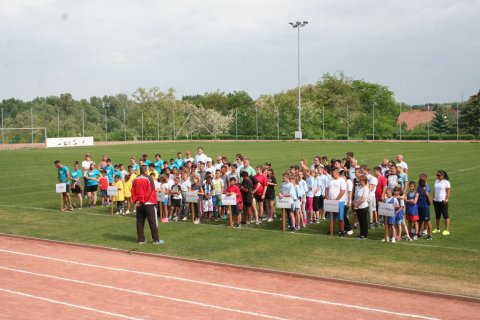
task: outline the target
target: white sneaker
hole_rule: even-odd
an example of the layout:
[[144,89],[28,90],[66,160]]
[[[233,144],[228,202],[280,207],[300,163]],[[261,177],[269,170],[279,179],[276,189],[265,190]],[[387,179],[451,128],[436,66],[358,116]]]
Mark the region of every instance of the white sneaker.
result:
[[186,221],[188,221],[188,219],[189,218],[185,217],[181,220]]
[[117,215],[122,214],[118,211],[114,213],[116,214],[114,215]]
[[130,214],[130,210],[126,210],[125,214]]
[[200,220],[199,219],[195,219],[194,224],[199,224],[200,222]]
[[391,242],[394,243],[396,243],[396,241],[394,237],[393,236]]
[[353,235],[353,230],[351,230],[347,232],[347,235]]
[[427,230],[423,230],[422,233],[422,235],[427,235]]
[[273,222],[273,220],[274,219],[270,218],[266,221],[269,222]]

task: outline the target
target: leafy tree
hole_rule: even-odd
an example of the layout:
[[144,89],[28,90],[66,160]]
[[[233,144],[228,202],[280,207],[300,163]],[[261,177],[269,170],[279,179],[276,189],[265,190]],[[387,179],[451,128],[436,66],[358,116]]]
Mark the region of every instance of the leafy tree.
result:
[[434,132],[441,133],[450,133],[450,130],[449,119],[447,115],[446,109],[443,107],[438,107],[435,112],[435,116],[433,120],[432,121],[432,128]]
[[480,137],[480,91],[475,95],[471,96],[464,108],[461,109],[459,119],[459,126],[462,132],[472,134],[476,136],[476,137]]

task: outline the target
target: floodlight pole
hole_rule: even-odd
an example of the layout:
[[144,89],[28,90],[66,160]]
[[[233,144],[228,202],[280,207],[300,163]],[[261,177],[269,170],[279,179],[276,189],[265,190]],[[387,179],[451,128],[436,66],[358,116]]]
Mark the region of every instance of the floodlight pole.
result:
[[373,117],[372,122],[372,139],[374,142],[375,138],[375,103],[373,103],[373,110],[372,115]]
[[[457,103],[457,114],[456,121],[457,131],[456,129],[457,137],[457,142],[459,139],[459,106]],[[463,106],[464,99],[463,92],[461,95],[461,103]]]
[[289,23],[292,27],[297,29],[297,44],[298,42],[297,49],[297,55],[298,57],[297,61],[297,65],[298,95],[298,131],[300,135],[300,140],[302,135],[301,132],[302,132],[301,125],[301,98],[300,77],[300,28],[303,27],[308,24],[308,21],[304,21],[302,22],[298,21],[296,22],[289,22]]
[[85,137],[85,115],[84,106],[82,106],[82,137]]
[[57,112],[57,138],[59,138],[60,124],[60,110],[58,107]]
[[[428,121],[427,124],[427,141],[429,141],[430,137],[430,121]],[[428,114],[430,110],[430,103],[429,105],[428,103],[427,108]],[[429,114],[428,115],[429,117]]]
[[326,106],[322,105],[322,140],[325,140],[325,107]]
[[2,134],[2,144],[4,144],[4,108],[2,108],[1,111],[1,118]]
[[34,139],[34,131],[33,129],[34,125],[33,121],[34,123],[33,118],[33,108],[31,108],[31,142],[33,145]]
[[106,102],[103,102],[104,113],[105,123],[105,141],[108,141],[108,137],[107,132],[108,128],[107,115],[107,110],[108,106]]

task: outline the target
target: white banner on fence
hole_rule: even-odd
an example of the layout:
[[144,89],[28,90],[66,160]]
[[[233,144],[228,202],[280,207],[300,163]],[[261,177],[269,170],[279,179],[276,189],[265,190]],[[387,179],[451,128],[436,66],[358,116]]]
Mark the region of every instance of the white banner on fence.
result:
[[46,148],[63,147],[67,147],[88,146],[92,146],[94,145],[94,141],[93,137],[68,137],[64,138],[47,138],[46,141]]
[[223,205],[235,205],[237,204],[236,199],[236,194],[228,195],[222,194],[221,198],[222,204]]
[[324,200],[324,212],[333,212],[338,213],[339,211],[339,201],[337,200]]
[[383,203],[379,202],[381,203],[378,203],[378,214],[382,216],[391,216],[391,217],[395,216],[395,211],[394,206],[393,204]]
[[67,190],[66,183],[57,183],[56,186],[56,193],[62,193],[67,192]]
[[279,198],[277,195],[276,200],[276,208],[286,209],[290,209],[292,208],[293,200],[291,197],[287,197]]
[[198,195],[197,191],[187,191],[186,194],[186,199],[185,201],[189,203],[198,203]]
[[107,196],[117,196],[118,192],[118,188],[115,186],[108,186],[107,189]]

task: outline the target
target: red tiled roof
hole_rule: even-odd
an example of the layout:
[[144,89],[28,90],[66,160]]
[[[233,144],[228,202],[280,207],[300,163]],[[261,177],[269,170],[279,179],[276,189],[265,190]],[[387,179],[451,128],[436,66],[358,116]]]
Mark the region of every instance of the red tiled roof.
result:
[[406,123],[407,127],[407,131],[413,129],[419,125],[424,124],[426,124],[434,119],[435,112],[433,111],[429,111],[414,110],[406,112],[401,112],[397,120],[397,124],[404,123]]

